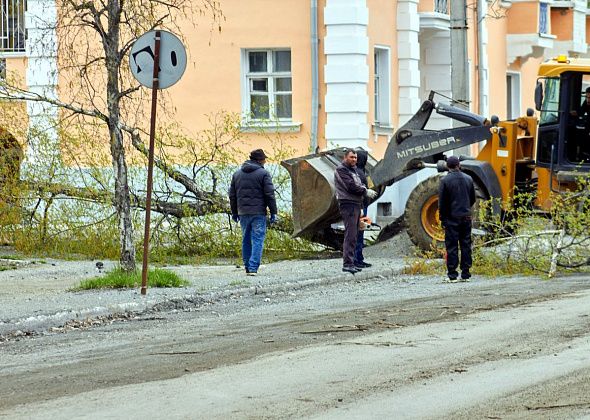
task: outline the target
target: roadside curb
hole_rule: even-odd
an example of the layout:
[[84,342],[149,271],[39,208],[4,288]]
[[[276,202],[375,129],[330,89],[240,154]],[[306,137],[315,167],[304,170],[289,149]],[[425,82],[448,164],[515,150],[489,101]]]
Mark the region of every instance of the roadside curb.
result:
[[331,277],[324,277],[299,281],[297,282],[291,282],[272,284],[264,287],[262,286],[249,287],[248,290],[255,290],[255,294],[266,294],[275,292],[279,292],[291,290],[299,290],[311,286],[326,285],[344,282],[357,282],[366,281],[374,279],[385,279],[392,276],[400,274],[401,269],[388,268],[377,272],[365,271],[355,274],[343,274]]
[[144,300],[136,302],[129,302],[89,308],[63,310],[55,313],[27,317],[0,323],[0,342],[8,337],[17,337],[31,335],[55,328],[60,328],[70,323],[90,320],[94,318],[128,314],[137,315],[150,312],[159,312],[183,309],[200,306],[208,302],[213,302],[239,295],[266,295],[274,293],[296,290],[322,285],[351,282],[363,282],[372,280],[389,278],[400,274],[401,269],[387,268],[376,271],[365,271],[355,274],[344,274],[328,277],[320,277],[311,279],[264,285],[250,285],[246,287],[227,289],[219,291],[192,293],[174,297],[159,299]]

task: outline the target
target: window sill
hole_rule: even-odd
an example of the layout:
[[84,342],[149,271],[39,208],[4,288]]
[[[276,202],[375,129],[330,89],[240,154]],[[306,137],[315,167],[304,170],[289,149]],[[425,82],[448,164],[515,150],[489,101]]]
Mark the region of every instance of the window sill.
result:
[[26,57],[26,52],[1,52],[0,50],[0,58],[22,58]]
[[296,133],[301,131],[302,122],[282,121],[243,121],[240,127],[240,131],[246,133],[267,132],[292,133]]
[[552,34],[544,33],[539,33],[539,37],[542,38],[554,40],[557,39],[557,36]]
[[381,135],[392,135],[394,132],[394,127],[390,125],[383,125],[373,124],[372,126],[373,132],[374,134]]

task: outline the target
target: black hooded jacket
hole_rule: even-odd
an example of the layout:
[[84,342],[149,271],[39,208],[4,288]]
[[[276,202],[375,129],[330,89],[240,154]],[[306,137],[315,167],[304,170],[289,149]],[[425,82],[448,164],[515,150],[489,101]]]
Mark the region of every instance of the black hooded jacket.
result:
[[242,167],[233,174],[229,194],[230,203],[232,215],[267,215],[267,207],[271,214],[277,214],[277,209],[275,195],[275,190],[271,176],[258,161],[249,160],[243,163]]
[[[368,158],[368,152],[364,150],[360,149],[361,150],[357,150],[357,160],[356,169],[362,183],[366,187],[368,187],[367,175],[366,174],[366,169],[365,169]],[[363,207],[367,207],[369,203],[369,199],[365,196],[363,200]]]

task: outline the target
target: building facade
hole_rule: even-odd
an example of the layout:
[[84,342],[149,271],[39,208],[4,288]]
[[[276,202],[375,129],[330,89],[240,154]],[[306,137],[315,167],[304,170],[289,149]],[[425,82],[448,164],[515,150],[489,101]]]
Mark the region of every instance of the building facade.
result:
[[[432,89],[451,99],[453,95],[451,49],[459,47],[451,45],[451,0],[247,0],[221,0],[224,17],[221,31],[212,31],[204,16],[197,27],[180,22],[180,27],[189,51],[187,71],[179,83],[169,90],[179,123],[193,133],[208,127],[207,115],[223,110],[242,114],[244,148],[272,147],[270,137],[259,133],[285,132],[296,156],[338,146],[367,148],[377,158],[382,157],[392,133],[411,117]],[[467,3],[463,0],[465,11],[466,45],[458,46],[466,50],[468,105],[471,111],[487,116],[494,114],[502,119],[518,117],[534,104],[533,95],[538,65],[546,58],[561,54],[586,56],[590,9],[585,1],[546,0],[476,1]],[[28,90],[59,97],[58,38],[54,31],[57,16],[55,0],[0,0],[0,78],[13,72],[21,74]],[[408,193],[425,174],[418,173],[389,191],[385,199],[393,202],[384,215],[393,217],[403,212]],[[57,110],[32,102],[26,107],[29,123],[41,124],[45,116],[56,117]],[[434,115],[428,127],[434,129],[452,127],[451,119]]]

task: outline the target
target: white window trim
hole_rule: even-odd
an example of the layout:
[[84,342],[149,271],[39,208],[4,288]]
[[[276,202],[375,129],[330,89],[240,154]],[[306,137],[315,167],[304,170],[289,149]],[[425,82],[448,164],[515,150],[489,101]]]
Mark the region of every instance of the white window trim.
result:
[[23,58],[27,56],[27,53],[25,52],[0,52],[0,58],[6,58],[4,59],[15,58]]
[[[507,119],[514,119],[520,117],[521,111],[521,101],[522,79],[521,72],[511,71],[506,71],[507,76],[512,76],[511,83],[511,89],[512,93],[511,104],[512,112],[514,113],[516,109],[516,116],[507,115]],[[518,89],[515,93],[515,87]]]
[[[293,118],[272,118],[267,120],[259,119],[255,119],[251,117],[249,80],[249,65],[248,54],[251,52],[267,52],[269,56],[269,61],[272,67],[272,51],[290,51],[292,54],[292,48],[245,48],[241,50],[241,100],[242,122],[240,129],[243,132],[299,132],[301,127],[302,123],[293,121]],[[291,77],[293,80],[293,71],[288,72],[256,73],[261,76],[269,78],[268,86],[269,104],[272,111],[274,91],[273,77],[280,76]],[[293,100],[293,83],[291,89],[291,97]]]
[[[374,127],[380,127],[386,129],[392,128],[391,124],[392,120],[391,111],[391,50],[389,46],[379,45],[374,45],[373,60],[375,60],[375,56],[377,55],[381,66],[379,74],[379,108],[378,110],[374,99],[374,106],[375,108],[373,113]],[[378,69],[374,69],[374,82],[377,75],[376,70]],[[383,57],[384,54],[385,59],[382,58],[379,60],[379,56]],[[379,110],[379,118],[376,117]],[[373,100],[374,98],[374,90],[373,92]]]
[[372,124],[373,133],[377,135],[391,135],[395,132],[395,127],[392,125],[382,125],[374,123],[375,124]]

